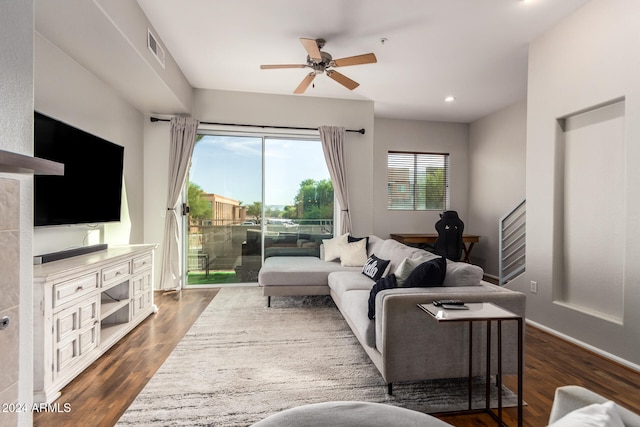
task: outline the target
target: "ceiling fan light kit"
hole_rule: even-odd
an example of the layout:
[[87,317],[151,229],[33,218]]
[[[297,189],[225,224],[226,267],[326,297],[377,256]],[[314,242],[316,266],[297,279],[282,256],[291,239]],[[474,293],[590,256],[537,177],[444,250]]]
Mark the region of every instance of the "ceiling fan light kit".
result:
[[373,63],[377,62],[376,54],[370,53],[343,58],[334,60],[330,54],[321,50],[327,42],[323,39],[300,38],[301,42],[307,53],[307,57],[306,64],[290,64],[260,65],[261,69],[305,68],[309,67],[313,70],[301,82],[294,91],[295,94],[302,94],[313,81],[316,75],[324,73],[333,80],[350,90],[354,90],[360,84],[333,69],[332,68]]

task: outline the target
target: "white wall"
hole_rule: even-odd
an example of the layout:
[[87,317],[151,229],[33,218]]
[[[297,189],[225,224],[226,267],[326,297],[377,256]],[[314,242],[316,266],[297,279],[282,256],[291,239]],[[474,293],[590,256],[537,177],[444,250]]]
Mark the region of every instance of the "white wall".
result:
[[469,160],[469,221],[475,233],[482,236],[479,242],[473,247],[473,263],[481,266],[488,275],[499,276],[499,219],[525,199],[526,157],[526,99],[510,106],[472,123],[470,127]]
[[[640,232],[640,193],[637,188],[640,176],[637,160],[640,156],[640,54],[635,41],[640,40],[640,3],[636,0],[593,0],[533,43],[530,48],[527,117],[527,263],[526,282],[521,284],[520,290],[527,292],[527,318],[603,351],[625,363],[640,365],[640,262],[640,247],[637,243]],[[598,218],[598,224],[605,228],[612,219],[623,223],[626,234],[618,243],[622,247],[623,257],[622,283],[609,283],[605,280],[584,279],[584,287],[621,287],[625,290],[620,321],[612,321],[596,314],[555,300],[558,289],[563,289],[563,260],[562,223],[564,198],[563,193],[564,180],[561,175],[561,135],[557,119],[621,98],[625,99],[624,140],[624,183],[622,209]],[[601,268],[598,250],[581,259],[581,267],[587,271]],[[538,294],[532,294],[527,290],[529,280],[538,281]],[[591,161],[599,158],[606,162],[607,154],[600,151],[590,153]],[[590,212],[585,210],[584,217],[590,217]],[[591,301],[596,307],[599,301]]]
[[390,233],[422,233],[435,232],[435,225],[441,211],[391,211],[387,209],[387,154],[389,150],[450,153],[450,209],[457,211],[464,222],[466,233],[476,233],[468,218],[469,174],[469,155],[468,150],[469,128],[468,124],[376,118],[373,172],[373,206],[374,234],[383,238],[388,238]]
[[[109,25],[110,34],[100,33],[99,39],[114,57],[100,51],[100,44],[96,50],[106,63],[100,63],[94,74],[101,75],[107,66],[116,66],[112,74],[106,77],[117,84],[123,96],[141,111],[186,114],[191,110],[193,90],[183,73],[136,1],[93,0],[92,4],[85,5],[92,11],[96,10],[106,18],[103,22]],[[151,30],[154,36],[165,51],[164,66],[160,64],[147,46],[147,29]]]
[[[370,234],[373,230],[372,189],[374,127],[373,102],[321,98],[301,97],[293,95],[271,95],[254,93],[196,89],[194,93],[193,117],[201,121],[227,123],[304,127],[316,128],[321,125],[343,126],[348,129],[366,128],[366,134],[346,133],[345,155],[347,161],[353,235]],[[145,190],[144,209],[148,214],[145,223],[145,241],[162,243],[164,218],[167,190],[169,123],[159,122],[145,125]],[[160,265],[158,261],[156,268],[156,287],[159,287]],[[156,253],[162,254],[161,246]]]
[[[2,295],[0,305],[0,317],[10,316],[9,328],[0,332],[2,370],[7,369],[0,376],[0,403],[18,402],[29,404],[33,399],[33,329],[29,326],[33,324],[32,243],[32,195],[33,177],[29,175],[0,173],[0,177],[19,181],[19,205],[20,219],[5,218],[3,224],[18,224],[11,227],[12,245],[5,245],[10,240],[4,240],[0,255],[6,260],[18,259],[17,275],[10,272],[0,272],[9,276],[0,280]],[[27,155],[33,154],[33,91],[32,87],[33,65],[33,0],[10,0],[0,2],[0,55],[3,59],[0,71],[0,149]],[[0,413],[0,425],[31,425],[32,416],[30,412],[17,413]],[[2,204],[5,209],[10,198],[5,198]],[[10,207],[5,212],[15,212],[15,206]]]
[[[143,243],[143,115],[125,101],[111,88],[39,34],[35,33],[34,74],[35,110],[112,142],[125,147],[124,174],[124,186],[126,190],[125,210],[121,222],[106,224],[96,244],[102,242],[111,245],[135,243]],[[85,237],[93,228],[86,226],[78,225],[37,228],[34,233],[34,255],[67,249],[85,245],[87,241]]]

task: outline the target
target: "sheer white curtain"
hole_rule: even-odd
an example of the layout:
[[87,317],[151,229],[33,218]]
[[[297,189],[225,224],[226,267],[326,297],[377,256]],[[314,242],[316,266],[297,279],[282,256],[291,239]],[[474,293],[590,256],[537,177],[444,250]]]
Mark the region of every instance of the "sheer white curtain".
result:
[[167,209],[165,220],[161,275],[160,282],[163,290],[175,290],[180,288],[182,275],[180,270],[179,249],[179,231],[182,212],[180,204],[180,196],[193,152],[199,123],[196,119],[181,117],[175,117],[170,120],[171,144],[170,149]]
[[351,232],[351,221],[349,209],[349,198],[347,186],[347,173],[343,147],[345,136],[345,128],[333,126],[320,126],[319,129],[324,155],[327,164],[337,200],[340,206],[340,235]]

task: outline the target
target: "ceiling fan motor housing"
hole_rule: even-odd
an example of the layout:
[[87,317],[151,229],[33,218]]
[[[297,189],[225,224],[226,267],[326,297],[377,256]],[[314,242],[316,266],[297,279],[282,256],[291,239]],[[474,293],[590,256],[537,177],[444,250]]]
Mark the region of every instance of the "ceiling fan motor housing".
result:
[[308,54],[306,60],[306,64],[261,65],[260,69],[297,68],[311,68],[313,71],[307,74],[302,81],[294,91],[295,94],[302,94],[313,81],[316,75],[325,73],[329,77],[350,90],[355,89],[359,84],[342,74],[332,69],[332,67],[339,67],[373,63],[377,62],[375,55],[371,53],[342,58],[335,61],[329,53],[321,51],[325,44],[325,39],[319,39],[301,38],[300,40]]
[[310,57],[308,54],[307,59],[307,65],[316,71],[320,73],[325,71],[331,64],[332,60],[332,56],[326,52],[320,52],[322,59],[319,61]]

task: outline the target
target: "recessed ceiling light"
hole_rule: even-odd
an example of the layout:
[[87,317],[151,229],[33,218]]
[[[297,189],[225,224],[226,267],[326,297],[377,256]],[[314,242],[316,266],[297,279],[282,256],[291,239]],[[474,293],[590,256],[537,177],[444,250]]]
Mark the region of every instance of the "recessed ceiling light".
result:
[[446,102],[451,102],[455,101],[456,98],[453,96],[448,96],[443,100]]

